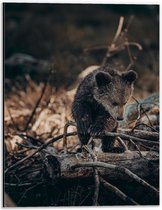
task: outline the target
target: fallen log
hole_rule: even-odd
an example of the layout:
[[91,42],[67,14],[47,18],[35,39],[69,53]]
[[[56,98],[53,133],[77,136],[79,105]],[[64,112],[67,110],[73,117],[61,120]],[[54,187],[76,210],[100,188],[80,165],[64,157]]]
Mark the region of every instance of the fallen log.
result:
[[[66,181],[70,181],[88,178],[89,180],[94,180],[94,171],[97,171],[98,177],[103,177],[105,180],[108,179],[108,183],[115,183],[115,186],[111,185],[111,190],[117,190],[119,184],[118,193],[123,196],[129,195],[129,187],[131,187],[131,192],[135,192],[139,191],[141,195],[146,191],[148,196],[154,200],[149,202],[156,204],[159,202],[159,155],[157,152],[149,151],[141,151],[142,157],[139,155],[138,151],[128,151],[124,153],[117,154],[113,153],[97,153],[94,161],[93,157],[89,153],[65,154],[61,154],[57,155],[53,153],[49,154],[44,150],[41,151],[39,151],[39,155],[32,156],[32,159],[29,158],[25,165],[20,164],[10,170],[6,174],[6,179],[11,181],[8,183],[4,183],[8,186],[15,186],[19,187],[29,185],[29,189],[33,186],[42,184],[43,183],[49,183],[53,186],[59,180]],[[17,178],[12,180],[13,174]],[[121,193],[126,191],[126,194]],[[98,190],[99,188],[99,182],[98,184]],[[17,179],[19,180],[17,184]],[[48,150],[48,146],[46,149]]]
[[[53,138],[45,143],[39,147],[33,147],[34,151],[27,156],[26,156],[18,161],[7,168],[6,167],[5,173],[6,173],[10,170],[14,169],[15,168],[21,164],[25,161],[29,159],[34,156],[34,155],[42,150],[44,150],[44,148],[49,147],[47,146],[58,140],[64,137],[75,135],[77,134],[77,132],[73,132],[71,133],[66,133],[66,136],[64,134],[61,135]],[[103,133],[105,134],[101,134],[103,135],[116,137],[120,137],[122,138],[130,141],[131,140],[143,143],[151,144],[155,145],[159,145],[159,142],[155,141],[151,141],[147,139],[139,138],[132,135],[128,135],[123,133],[107,132]],[[65,139],[63,140],[67,141],[66,137]],[[157,139],[158,135],[158,133],[156,137]],[[30,148],[32,148],[31,145]],[[108,152],[107,154],[109,154]]]
[[[159,168],[158,161],[159,156],[157,152],[151,152],[145,151],[141,152],[143,157],[141,158],[138,152],[136,151],[129,152],[131,151],[119,154],[111,153],[98,153],[97,156],[97,161],[108,163],[118,166],[126,168],[142,178],[152,179],[152,181],[158,182],[159,172],[158,174]],[[93,172],[93,167],[85,167],[84,168],[84,163],[86,163],[92,161],[89,156],[87,157],[82,157],[81,155],[76,157],[76,155],[67,155],[65,156],[56,157],[60,164],[61,177],[70,179],[77,178],[81,178],[88,177],[92,176]],[[128,177],[124,174],[117,170],[111,168],[97,167],[101,175],[110,177],[109,178],[109,180],[118,180],[119,178],[123,181],[128,179]],[[83,167],[75,168],[75,164],[76,165],[80,163],[83,163]]]

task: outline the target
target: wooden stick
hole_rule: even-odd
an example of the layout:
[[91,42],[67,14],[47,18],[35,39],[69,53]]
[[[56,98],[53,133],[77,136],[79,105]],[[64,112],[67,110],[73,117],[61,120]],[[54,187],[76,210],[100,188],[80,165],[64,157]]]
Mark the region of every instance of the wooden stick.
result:
[[98,206],[99,205],[98,202],[99,192],[100,184],[100,180],[98,171],[95,167],[94,169],[94,173],[95,185],[95,190],[93,200],[93,204],[94,206]]
[[41,183],[35,183],[37,184],[30,186],[32,187],[27,188],[20,198],[17,203],[17,205],[19,205],[21,201],[22,201],[25,196],[27,192],[40,185],[41,184],[43,184],[43,182],[39,182]]
[[134,46],[138,48],[138,50],[142,50],[142,47],[139,43],[135,42],[125,42],[125,45]]
[[156,197],[159,197],[159,192],[155,187],[151,185],[129,170],[129,169],[115,165],[107,163],[96,161],[98,162],[88,162],[80,163],[76,164],[71,167],[73,169],[80,167],[101,167],[113,169],[121,172],[126,174],[133,179],[142,185],[146,188],[150,190],[154,193],[155,193]]
[[72,126],[76,126],[76,123],[71,121],[69,121],[65,124],[64,128],[63,141],[63,146],[64,152],[66,155],[68,151],[67,146],[67,131],[69,126],[71,125]]
[[[94,206],[98,206],[98,200],[99,194],[100,182],[99,175],[98,171],[96,167],[93,167],[94,178],[95,182],[95,188],[93,200],[93,204]],[[88,151],[92,158],[95,163],[97,161],[97,157],[94,153],[92,149],[87,146],[89,145],[84,145],[83,147]],[[91,137],[88,143],[88,144],[92,143],[93,139],[92,137]]]
[[128,44],[127,43],[126,47],[128,54],[128,58],[129,56],[130,63],[126,69],[126,71],[130,70],[130,68],[134,65],[134,61],[130,48]]
[[32,112],[26,124],[24,129],[21,131],[26,131],[27,130],[29,125],[32,120],[35,113],[43,97],[47,87],[47,85],[51,77],[52,72],[53,74],[53,69],[51,69],[53,68],[49,69],[49,74],[48,78],[44,84],[43,88],[42,89],[40,96],[37,101],[33,110],[32,111]]
[[128,23],[125,29],[123,30],[127,32],[134,18],[134,15],[131,15],[129,19]]
[[[136,124],[136,126],[131,129],[132,134],[136,128],[142,125],[143,125],[149,128],[153,131],[154,131],[155,135],[158,131],[156,129],[144,123],[138,123],[140,124]],[[142,131],[141,129],[140,131]],[[155,132],[156,132],[156,133],[155,134]]]
[[152,132],[148,131],[135,129],[132,131],[132,129],[126,129],[118,128],[117,132],[120,133],[121,133],[133,136],[138,138],[142,138],[154,141],[159,141],[159,134],[156,130],[156,132]]
[[16,187],[20,187],[29,186],[33,184],[34,183],[3,183],[7,186]]
[[124,17],[122,15],[119,20],[119,22],[117,30],[111,45],[112,45],[116,42],[118,38],[121,33],[123,26],[124,21]]
[[137,147],[137,143],[136,145],[130,137],[130,142],[134,145],[139,153],[140,157],[143,157],[141,152],[138,146]]
[[101,176],[100,179],[100,180],[103,185],[107,188],[114,193],[123,200],[129,204],[134,205],[139,205],[138,203],[124,193],[116,187],[108,182],[109,181],[105,181]]
[[[121,133],[110,132],[106,132],[105,131],[105,136],[120,137],[123,139],[130,140],[130,137],[133,141],[147,143],[148,144],[152,144],[159,145],[159,142],[152,141],[140,138],[134,137],[134,136]],[[102,134],[103,135],[104,137],[104,134]]]
[[[153,126],[150,119],[149,118],[146,112],[141,105],[141,108],[143,112],[146,116],[151,126],[152,128]],[[136,102],[137,104],[141,104],[140,103],[133,95],[132,97]]]
[[[37,153],[46,147],[50,144],[57,141],[58,140],[64,137],[62,136],[65,134],[63,134],[58,136],[54,138],[53,138],[45,143],[37,149],[32,153],[22,159],[9,167],[5,170],[5,174],[6,173],[10,170],[14,168],[22,163],[28,159],[32,157]],[[72,133],[67,133],[67,136],[72,136],[78,134],[75,132],[70,132]]]
[[125,151],[128,151],[129,150],[127,146],[124,142],[120,137],[117,137],[117,139],[122,146],[124,147]]
[[6,102],[6,108],[8,112],[13,126],[15,131],[19,131],[20,130],[18,126],[16,124],[13,118],[10,110]]

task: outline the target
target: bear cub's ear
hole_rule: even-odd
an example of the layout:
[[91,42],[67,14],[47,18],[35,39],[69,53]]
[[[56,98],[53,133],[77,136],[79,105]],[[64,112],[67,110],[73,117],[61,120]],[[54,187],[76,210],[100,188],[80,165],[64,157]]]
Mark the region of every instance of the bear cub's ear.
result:
[[132,70],[127,71],[129,72],[123,73],[123,75],[122,76],[124,80],[130,83],[130,84],[134,82],[137,78],[138,77],[136,72]]
[[98,86],[98,87],[105,86],[110,83],[112,78],[109,73],[107,73],[100,71],[102,72],[98,72],[95,76],[95,79]]

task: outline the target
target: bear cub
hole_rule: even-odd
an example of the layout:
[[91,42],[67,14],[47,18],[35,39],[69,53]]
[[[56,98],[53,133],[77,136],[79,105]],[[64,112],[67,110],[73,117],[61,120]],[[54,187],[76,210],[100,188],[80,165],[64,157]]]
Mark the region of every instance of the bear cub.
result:
[[[133,83],[137,78],[137,74],[132,70],[125,72],[119,72],[115,69],[107,65],[108,66],[100,67],[87,75],[82,81],[79,86],[76,92],[72,106],[72,114],[77,126],[78,135],[82,146],[83,145],[87,144],[91,136],[94,137],[98,136],[105,131],[111,132],[115,132],[117,129],[118,121],[124,120],[123,119],[124,108],[132,94],[133,90]],[[124,152],[124,149],[120,147],[114,147],[115,137],[109,137],[103,136],[101,140],[102,140],[102,152]]]

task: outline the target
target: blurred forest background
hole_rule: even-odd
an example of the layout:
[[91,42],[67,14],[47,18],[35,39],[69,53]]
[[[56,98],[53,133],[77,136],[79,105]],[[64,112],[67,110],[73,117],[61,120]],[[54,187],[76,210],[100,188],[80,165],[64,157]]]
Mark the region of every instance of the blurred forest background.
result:
[[[131,15],[134,15],[134,19],[130,27],[128,35],[129,40],[138,42],[142,45],[143,49],[139,54],[136,62],[135,69],[139,74],[138,86],[141,91],[146,91],[153,92],[158,91],[159,54],[159,7],[155,5],[109,5],[71,4],[33,4],[27,3],[25,4],[15,3],[4,4],[4,35],[5,77],[15,78],[15,76],[19,76],[29,72],[33,78],[38,80],[43,80],[48,73],[47,68],[47,63],[54,63],[56,72],[53,79],[53,85],[57,87],[63,86],[68,87],[73,83],[80,72],[88,66],[97,64],[100,65],[105,54],[106,50],[94,51],[87,53],[84,50],[89,47],[100,46],[106,46],[110,44],[115,34],[120,16],[124,16],[127,21]],[[11,59],[16,53],[23,53],[34,57],[36,60],[19,61],[19,58]]]
[[[103,59],[107,51],[107,46],[111,44],[117,29],[120,17],[123,16],[125,19],[124,25],[128,23],[130,16],[135,16],[129,28],[128,35],[129,41],[138,43],[142,46],[142,50],[140,51],[132,47],[131,52],[137,59],[133,68],[139,75],[135,87],[134,96],[138,99],[143,99],[151,94],[159,91],[159,5],[130,5],[88,4],[60,4],[4,3],[4,83],[5,89],[4,124],[5,168],[12,166],[13,164],[30,154],[31,150],[26,151],[24,147],[26,144],[39,146],[51,138],[63,133],[65,123],[71,119],[71,103],[73,99],[73,93],[69,91],[77,80],[79,74],[87,67],[93,65],[101,65]],[[25,162],[20,167],[10,171],[5,174],[5,190],[11,197],[17,206],[73,206],[92,205],[92,200],[94,187],[93,180],[88,180],[80,183],[80,180],[62,181],[56,183],[52,186],[52,182],[46,183],[47,176],[44,172],[45,164],[40,150],[41,155],[35,156],[36,162],[32,159]],[[101,188],[100,205],[126,205],[123,201],[117,198],[111,193]],[[113,64],[122,71],[125,70],[130,62],[127,53],[123,51],[107,61]],[[140,204],[153,204],[154,202],[142,191],[137,190],[135,195]],[[53,144],[54,152],[60,155],[63,150],[62,139]],[[68,147],[69,151],[75,145],[78,140],[75,136],[68,139]],[[149,115],[155,117],[156,125],[158,125],[159,107]],[[23,132],[34,139],[24,140],[22,135],[17,134]],[[49,74],[49,67],[53,66],[54,73]],[[122,185],[131,189],[131,184],[125,183]],[[158,186],[158,180],[153,180],[154,184]],[[75,129],[69,127],[69,131],[75,131]],[[38,162],[42,167],[35,166]],[[39,140],[36,145],[35,138]],[[111,197],[108,202],[106,197]],[[48,80],[48,84],[44,83]],[[30,185],[23,185],[27,183]]]

